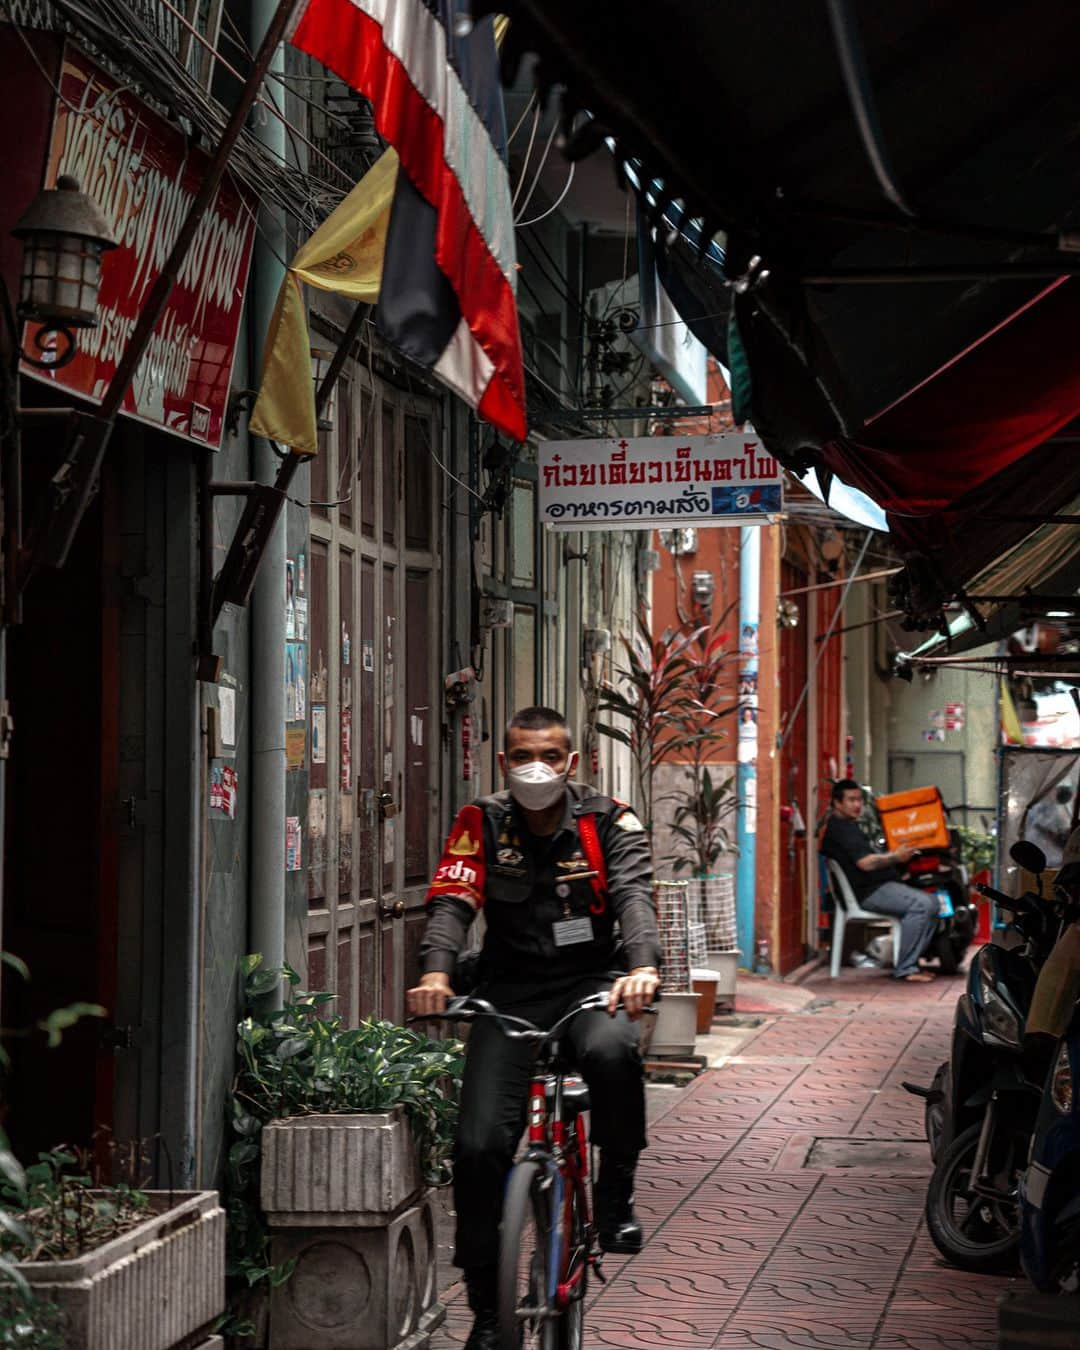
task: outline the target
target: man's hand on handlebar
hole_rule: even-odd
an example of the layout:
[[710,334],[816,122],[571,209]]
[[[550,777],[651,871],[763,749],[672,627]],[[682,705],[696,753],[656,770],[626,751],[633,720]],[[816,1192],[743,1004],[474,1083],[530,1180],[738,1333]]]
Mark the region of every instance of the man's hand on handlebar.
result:
[[621,1001],[631,1021],[637,1020],[645,1009],[652,1003],[661,983],[658,971],[653,967],[642,967],[634,970],[615,981],[609,996],[606,1010],[610,1016],[614,1016]]
[[421,976],[419,984],[406,992],[406,1004],[409,1014],[415,1017],[423,1017],[444,1012],[448,1003],[454,996],[454,992],[449,981],[449,977],[443,972],[431,972]]

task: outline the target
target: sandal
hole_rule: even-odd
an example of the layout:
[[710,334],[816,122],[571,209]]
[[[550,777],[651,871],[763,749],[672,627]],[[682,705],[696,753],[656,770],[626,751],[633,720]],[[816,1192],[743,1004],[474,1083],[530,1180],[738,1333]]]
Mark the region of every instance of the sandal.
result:
[[935,977],[933,973],[925,971],[916,971],[903,976],[895,977],[902,982],[921,983],[929,983],[934,981]]

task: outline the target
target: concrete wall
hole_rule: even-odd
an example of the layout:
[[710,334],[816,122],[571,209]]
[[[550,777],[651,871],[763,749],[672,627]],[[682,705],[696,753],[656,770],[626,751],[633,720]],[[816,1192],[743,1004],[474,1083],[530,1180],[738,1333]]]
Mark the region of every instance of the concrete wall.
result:
[[[917,673],[911,683],[883,676],[889,669],[889,645],[883,624],[872,624],[846,634],[847,732],[852,736],[855,777],[879,793],[932,784],[940,785],[947,804],[955,808],[954,821],[979,827],[981,814],[992,816],[997,794],[998,703],[993,677],[945,668],[928,678]],[[870,583],[853,587],[846,610],[846,623],[853,625],[866,622],[889,607],[883,587]],[[948,704],[963,705],[963,727],[949,729],[942,724]],[[909,648],[918,647],[922,635],[910,634]]]

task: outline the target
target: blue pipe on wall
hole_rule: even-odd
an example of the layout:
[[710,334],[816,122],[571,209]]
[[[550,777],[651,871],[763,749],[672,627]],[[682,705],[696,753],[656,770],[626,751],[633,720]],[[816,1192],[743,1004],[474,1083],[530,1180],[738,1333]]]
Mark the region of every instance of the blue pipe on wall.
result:
[[740,689],[738,718],[737,813],[736,918],[737,939],[744,967],[752,968],[755,960],[754,940],[755,928],[757,789],[756,764],[758,744],[758,632],[760,616],[760,572],[761,532],[759,526],[743,526],[740,532],[739,613]]

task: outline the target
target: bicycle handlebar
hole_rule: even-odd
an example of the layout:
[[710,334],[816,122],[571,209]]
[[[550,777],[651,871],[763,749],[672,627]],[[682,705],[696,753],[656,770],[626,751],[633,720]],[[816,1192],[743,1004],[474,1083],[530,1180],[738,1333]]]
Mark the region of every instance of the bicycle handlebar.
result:
[[[609,993],[602,992],[586,997],[567,1011],[550,1029],[545,1030],[524,1019],[501,1013],[489,1001],[471,996],[465,996],[450,1000],[443,1012],[411,1016],[405,1020],[409,1023],[432,1020],[453,1021],[472,1021],[480,1017],[489,1017],[509,1039],[532,1041],[538,1043],[555,1039],[568,1024],[582,1012],[607,1008]],[[640,1009],[643,1014],[656,1015],[657,1009],[651,1006]],[[626,1006],[620,1001],[617,1008]]]

